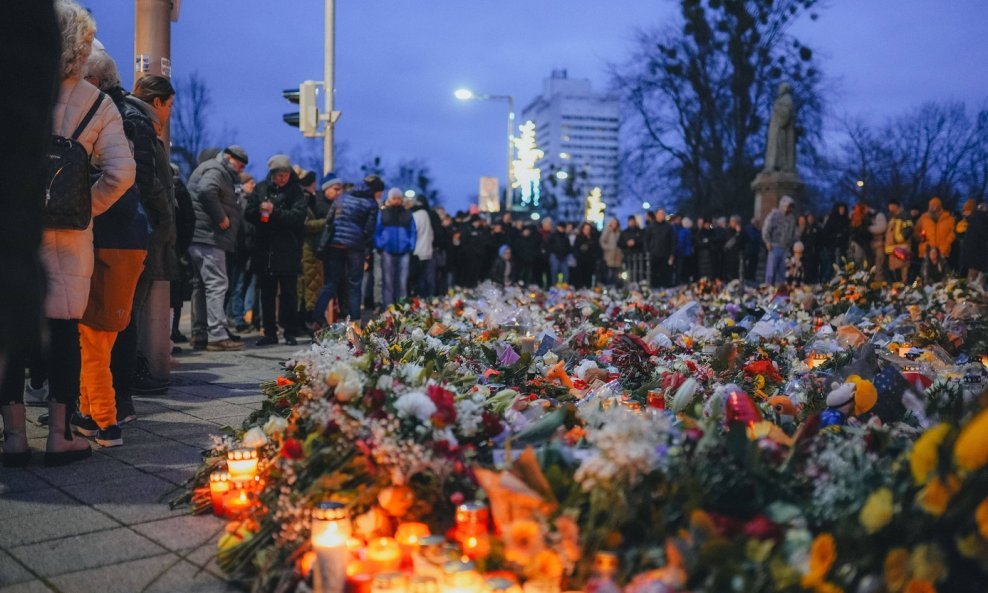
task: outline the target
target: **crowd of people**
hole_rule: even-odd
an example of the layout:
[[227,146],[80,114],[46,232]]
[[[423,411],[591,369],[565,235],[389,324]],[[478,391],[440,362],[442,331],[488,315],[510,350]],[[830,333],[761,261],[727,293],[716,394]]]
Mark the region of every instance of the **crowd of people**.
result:
[[[24,466],[30,459],[25,423],[25,398],[48,402],[45,464],[62,465],[90,456],[89,436],[105,447],[123,445],[121,426],[135,418],[133,395],[164,394],[170,384],[154,376],[140,345],[148,343],[146,312],[153,283],[170,282],[173,343],[189,343],[194,350],[231,351],[244,349],[243,332],[261,331],[256,345],[290,344],[338,320],[357,321],[407,297],[431,297],[484,282],[548,286],[562,283],[582,288],[640,283],[662,288],[699,280],[756,282],[762,263],[767,284],[828,281],[836,264],[850,260],[892,281],[934,283],[951,274],[964,275],[983,287],[988,243],[988,210],[969,199],[955,216],[933,197],[923,210],[891,200],[883,209],[838,203],[821,222],[809,211],[797,215],[795,201],[785,196],[763,222],[735,217],[693,218],[660,210],[605,222],[601,230],[589,222],[517,219],[510,213],[448,212],[371,174],[356,181],[332,176],[317,186],[317,177],[280,153],[267,158],[264,178],[258,181],[245,171],[251,160],[245,148],[235,145],[205,151],[186,181],[171,162],[162,136],[176,95],[167,77],[146,75],[138,79],[130,93],[123,89],[116,64],[96,38],[93,16],[72,0],[55,0],[51,34],[60,33],[60,55],[49,52],[51,80],[45,80],[44,50],[24,76],[51,117],[38,110],[37,126],[48,126],[55,138],[46,159],[59,165],[55,178],[26,159],[23,194],[48,186],[43,208],[19,212],[19,220],[38,222],[34,240],[27,226],[19,230],[34,247],[2,254],[23,279],[25,302],[44,293],[45,345],[27,327],[24,340],[6,342],[0,396],[4,430],[3,466]],[[25,119],[24,154],[42,153],[41,134]],[[191,337],[180,332],[184,301],[191,300]],[[65,171],[81,170],[82,181],[65,182]],[[31,272],[40,255],[45,278]]]

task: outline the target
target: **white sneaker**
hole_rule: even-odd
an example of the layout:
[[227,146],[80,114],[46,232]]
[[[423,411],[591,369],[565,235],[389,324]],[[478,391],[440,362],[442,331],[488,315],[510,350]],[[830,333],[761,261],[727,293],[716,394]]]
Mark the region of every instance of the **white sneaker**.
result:
[[25,401],[29,401],[39,403],[44,403],[48,400],[49,392],[49,385],[47,379],[40,388],[33,388],[29,380],[25,382],[24,393]]

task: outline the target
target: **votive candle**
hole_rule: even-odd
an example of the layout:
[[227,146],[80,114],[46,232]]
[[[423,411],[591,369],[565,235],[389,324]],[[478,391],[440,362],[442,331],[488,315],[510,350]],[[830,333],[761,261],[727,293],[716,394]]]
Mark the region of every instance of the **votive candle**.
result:
[[256,474],[258,462],[258,454],[256,449],[242,448],[230,450],[227,456],[227,465],[230,476],[232,480],[252,479]]
[[399,546],[395,539],[389,537],[373,538],[368,544],[366,552],[367,561],[375,572],[391,572],[395,571],[400,567],[401,559],[401,551]]
[[216,471],[210,474],[210,494],[213,514],[217,516],[224,516],[223,498],[231,488],[230,477],[228,472],[222,471]]

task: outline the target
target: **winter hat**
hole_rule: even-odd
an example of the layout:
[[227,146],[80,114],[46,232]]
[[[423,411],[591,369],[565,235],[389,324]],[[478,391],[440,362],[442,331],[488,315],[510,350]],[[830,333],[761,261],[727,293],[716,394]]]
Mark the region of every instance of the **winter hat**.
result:
[[784,212],[790,205],[794,205],[794,201],[792,197],[785,195],[780,199],[779,206],[780,211]]
[[342,179],[334,177],[326,181],[321,185],[321,189],[323,192],[328,189],[334,185],[338,185],[342,186],[343,184]]
[[391,199],[396,197],[399,198],[403,198],[404,195],[400,188],[393,187],[388,190],[387,195],[387,199]]
[[805,249],[803,243],[800,241],[796,241],[793,245],[792,249],[794,250],[792,251],[799,253],[803,253]]
[[297,172],[301,186],[307,186],[315,182],[316,178],[315,172],[303,169]]
[[244,149],[238,145],[230,145],[223,150],[224,153],[229,155],[239,161],[245,165],[249,163],[248,155]]
[[367,175],[363,180],[364,184],[371,192],[375,193],[379,192],[383,192],[385,188],[384,183],[381,178],[377,175]]
[[498,250],[498,256],[503,259],[505,252],[509,251],[510,250],[510,246],[506,244],[502,244]]
[[930,201],[929,199],[928,208],[931,210],[938,208],[942,209],[943,205],[941,199],[938,197],[933,197]]
[[687,217],[683,217],[682,222],[682,224],[683,228],[687,229],[691,229],[694,225],[694,224],[691,218]]
[[292,169],[290,158],[286,155],[282,154],[276,154],[269,159],[267,163],[268,170],[274,172],[274,171],[285,170],[291,171]]

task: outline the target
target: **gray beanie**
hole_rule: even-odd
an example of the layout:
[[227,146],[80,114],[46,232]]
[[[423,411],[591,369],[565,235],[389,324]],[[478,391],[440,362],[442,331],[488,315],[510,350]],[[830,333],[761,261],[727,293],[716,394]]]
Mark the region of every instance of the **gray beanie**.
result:
[[269,171],[284,170],[292,170],[291,162],[288,156],[281,154],[277,154],[268,159],[267,166]]
[[322,183],[321,190],[324,191],[334,185],[338,185],[343,186],[343,180],[339,178],[332,178]]

